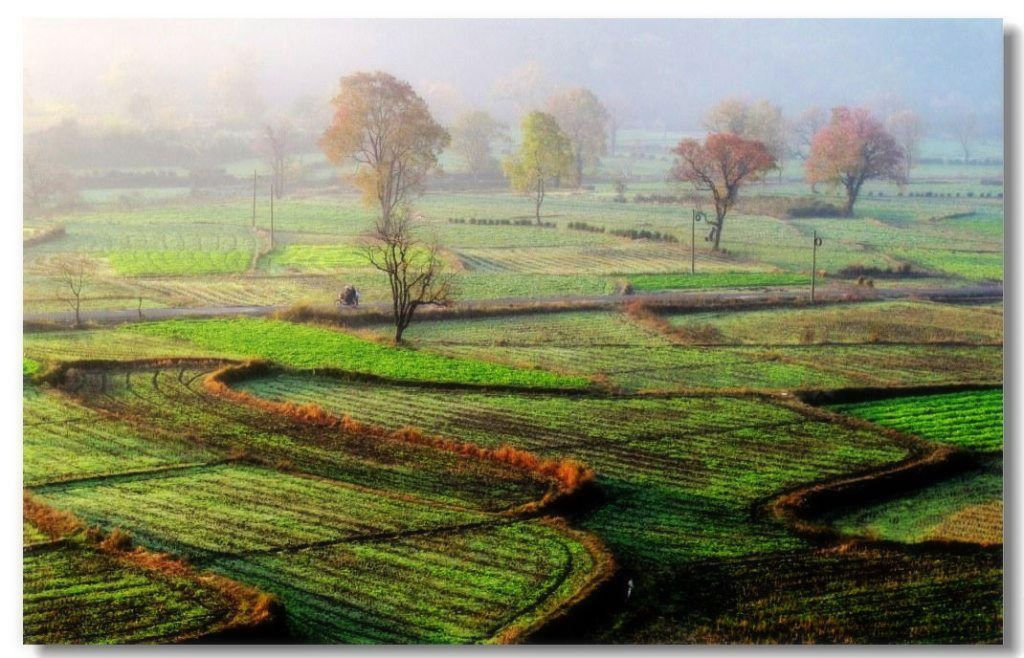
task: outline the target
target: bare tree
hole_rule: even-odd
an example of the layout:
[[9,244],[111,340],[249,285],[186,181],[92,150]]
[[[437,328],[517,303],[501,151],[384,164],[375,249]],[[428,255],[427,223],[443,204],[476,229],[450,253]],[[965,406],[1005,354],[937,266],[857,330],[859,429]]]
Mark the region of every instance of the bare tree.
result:
[[912,167],[917,157],[920,142],[925,132],[925,127],[919,115],[911,110],[900,110],[889,116],[887,120],[887,127],[890,133],[904,151],[905,179],[909,180]]
[[970,156],[970,150],[976,137],[977,131],[977,116],[972,112],[967,111],[959,114],[954,117],[950,124],[950,128],[953,135],[959,142],[963,151],[964,159],[964,164],[968,163]]
[[791,149],[794,155],[805,161],[809,155],[814,136],[827,124],[828,118],[824,110],[817,106],[813,106],[800,113],[790,126]]
[[281,198],[284,192],[284,186],[289,156],[291,137],[291,127],[287,122],[282,121],[274,125],[265,123],[262,145],[262,149],[271,169],[273,193],[276,198]]
[[364,247],[364,253],[373,266],[387,275],[391,289],[395,330],[395,342],[400,343],[405,329],[409,326],[417,309],[424,305],[447,306],[452,303],[454,296],[453,278],[450,272],[446,272],[436,244],[426,245],[414,237],[412,216],[404,210],[377,219]]
[[34,216],[52,208],[70,206],[75,204],[77,194],[74,187],[73,178],[67,170],[43,161],[26,150],[23,156],[23,208],[26,217]]
[[60,290],[58,294],[58,298],[68,304],[75,314],[75,327],[80,327],[82,323],[80,313],[83,292],[90,282],[95,270],[93,262],[85,257],[71,254],[61,257],[54,265],[54,272],[60,284]]

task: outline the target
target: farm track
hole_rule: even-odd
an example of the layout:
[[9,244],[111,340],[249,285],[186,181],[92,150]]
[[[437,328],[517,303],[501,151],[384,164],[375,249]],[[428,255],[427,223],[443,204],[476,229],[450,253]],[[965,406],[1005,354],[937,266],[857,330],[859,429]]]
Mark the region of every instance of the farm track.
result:
[[[691,306],[704,311],[712,311],[719,307],[735,309],[737,304],[773,301],[781,305],[806,302],[808,295],[802,289],[769,287],[748,291],[701,291],[641,293],[628,296],[616,295],[575,295],[538,298],[520,297],[460,302],[455,311],[470,312],[497,309],[513,314],[517,309],[535,309],[549,305],[564,310],[596,308],[613,308],[625,302],[639,301],[661,305]],[[973,285],[960,287],[934,288],[878,288],[867,291],[855,288],[824,289],[818,290],[817,299],[822,302],[873,301],[891,299],[917,298],[956,302],[1003,299],[1002,285]],[[142,321],[189,317],[264,316],[288,310],[286,306],[207,306],[205,307],[144,309]],[[86,310],[81,313],[83,322],[101,325],[141,321],[136,309],[124,310]],[[67,324],[73,320],[73,313],[69,312],[24,313],[23,322],[27,325]],[[389,312],[390,303],[364,303],[357,309],[346,310],[343,317],[357,319],[362,315]]]

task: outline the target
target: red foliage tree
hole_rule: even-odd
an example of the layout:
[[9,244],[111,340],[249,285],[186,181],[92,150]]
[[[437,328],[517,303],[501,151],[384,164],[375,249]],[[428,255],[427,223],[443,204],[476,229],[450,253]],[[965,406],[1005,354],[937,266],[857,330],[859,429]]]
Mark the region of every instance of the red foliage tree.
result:
[[873,117],[867,109],[839,107],[833,109],[830,122],[814,136],[809,157],[805,164],[806,178],[811,184],[822,183],[844,186],[847,196],[844,212],[847,216],[852,215],[853,207],[864,182],[870,179],[887,179],[901,184],[905,182],[904,152],[893,137],[887,132],[881,122]]
[[740,186],[745,183],[756,180],[777,166],[776,159],[762,142],[746,139],[731,133],[716,133],[708,136],[703,144],[693,139],[684,139],[673,151],[677,157],[676,163],[671,173],[673,179],[692,183],[698,190],[710,192],[714,201],[716,216],[713,233],[713,249],[718,251],[725,216],[737,199]]

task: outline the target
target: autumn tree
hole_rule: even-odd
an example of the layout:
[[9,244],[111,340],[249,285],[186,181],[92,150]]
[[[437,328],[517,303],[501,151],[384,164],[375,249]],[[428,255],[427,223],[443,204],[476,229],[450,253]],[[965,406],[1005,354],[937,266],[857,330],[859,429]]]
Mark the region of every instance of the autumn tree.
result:
[[522,123],[522,143],[518,152],[503,162],[503,168],[512,188],[521,193],[530,195],[534,198],[536,222],[541,224],[540,209],[548,187],[562,177],[571,175],[573,163],[572,147],[568,136],[562,131],[554,117],[543,112],[535,111],[526,116]]
[[749,140],[761,142],[776,160],[778,171],[781,177],[781,164],[788,154],[788,141],[787,126],[780,107],[765,100],[749,103],[739,99],[731,98],[723,101],[710,109],[705,117],[704,126],[710,133],[731,133]]
[[281,198],[284,192],[285,181],[293,139],[292,129],[289,123],[285,121],[280,121],[274,124],[268,123],[264,125],[260,143],[260,150],[266,159],[271,171],[272,192],[276,198]]
[[902,149],[884,127],[867,109],[839,107],[833,110],[829,123],[815,135],[809,157],[805,164],[806,177],[809,182],[844,186],[847,198],[843,214],[851,216],[858,195],[864,182],[873,179],[886,179],[902,184],[905,180],[904,154]]
[[547,103],[547,109],[570,140],[573,161],[572,182],[577,188],[581,185],[584,169],[596,166],[607,149],[607,138],[610,120],[609,113],[594,93],[585,88],[579,87],[566,90],[551,97]]
[[427,176],[438,167],[438,158],[449,142],[449,135],[432,117],[425,102],[409,84],[383,72],[368,73],[360,72],[341,79],[339,92],[332,101],[335,116],[319,141],[329,161],[338,166],[352,160],[359,166],[352,180],[362,192],[364,204],[378,206],[379,213],[366,255],[370,263],[387,274],[391,289],[397,342],[419,306],[429,303],[444,303],[451,295],[450,283],[440,276],[435,250],[426,250],[430,256],[426,261],[418,260],[416,244],[411,232],[410,203],[422,190]]
[[950,130],[953,135],[961,146],[963,153],[963,161],[966,165],[970,159],[971,148],[977,135],[977,115],[971,111],[967,111],[956,114],[950,122]]
[[497,163],[492,154],[492,146],[495,140],[503,134],[504,126],[487,112],[482,110],[474,110],[461,115],[456,119],[451,128],[452,139],[451,148],[465,160],[469,172],[475,181],[479,181],[480,175],[497,168]]
[[447,306],[452,303],[454,295],[452,274],[447,271],[438,246],[434,244],[426,245],[416,238],[414,232],[413,218],[407,208],[403,207],[386,218],[378,218],[364,245],[364,253],[374,267],[387,275],[391,291],[395,329],[394,340],[400,344],[405,329],[409,326],[417,309],[425,305]]
[[911,110],[902,110],[894,113],[887,119],[887,128],[903,151],[904,157],[904,179],[909,180],[911,170],[918,153],[919,145],[925,131],[924,124],[919,115]]
[[673,151],[677,157],[675,165],[670,175],[672,179],[693,184],[697,190],[710,192],[715,206],[715,218],[713,224],[713,249],[718,251],[725,217],[736,201],[741,185],[760,179],[777,166],[776,159],[764,144],[758,141],[744,138],[734,133],[716,133],[708,136],[703,143],[693,139],[684,139]]
[[438,158],[450,139],[448,133],[432,117],[425,102],[415,92],[409,84],[383,72],[368,73],[360,72],[341,79],[339,92],[332,101],[334,115],[331,124],[320,139],[320,144],[328,160],[337,167],[352,160],[358,167],[351,181],[362,191],[364,203],[378,206],[381,218],[387,220],[401,207],[410,203],[422,190],[427,176],[438,167]]

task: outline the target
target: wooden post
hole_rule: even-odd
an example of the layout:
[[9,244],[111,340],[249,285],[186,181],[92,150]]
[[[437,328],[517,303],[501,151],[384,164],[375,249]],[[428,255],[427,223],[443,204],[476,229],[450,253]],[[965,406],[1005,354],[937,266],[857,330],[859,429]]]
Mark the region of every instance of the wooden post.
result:
[[692,211],[691,232],[691,274],[695,274],[695,225],[697,221],[706,220],[706,216],[702,211],[694,210]]
[[691,229],[691,275],[695,273],[695,226],[697,215],[697,211],[693,210],[692,214]]
[[816,229],[813,234],[812,249],[812,266],[811,289],[811,294],[810,298],[812,305],[815,301],[815,292],[816,270],[816,248],[822,244],[822,239],[817,236]]

